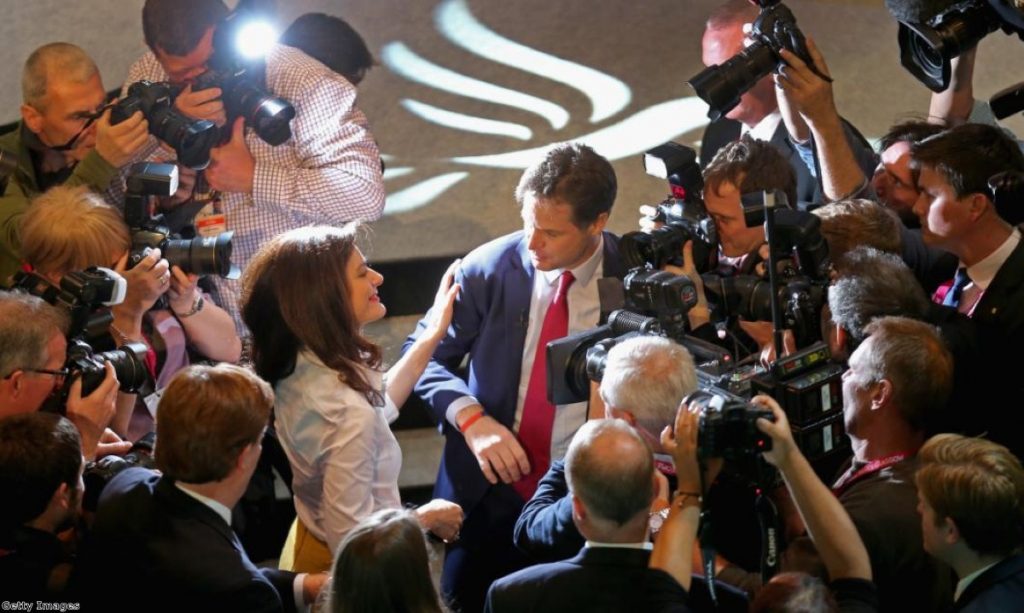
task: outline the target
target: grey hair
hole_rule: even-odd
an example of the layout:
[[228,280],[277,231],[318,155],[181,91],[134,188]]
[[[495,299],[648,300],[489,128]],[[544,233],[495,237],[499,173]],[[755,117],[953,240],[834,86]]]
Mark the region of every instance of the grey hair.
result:
[[16,370],[30,368],[41,368],[47,360],[46,346],[55,333],[64,333],[69,323],[66,314],[37,297],[17,292],[1,292],[0,297],[0,377],[6,377]]
[[665,426],[673,423],[681,400],[697,388],[697,378],[693,358],[686,348],[666,338],[645,335],[627,339],[609,350],[600,389],[601,396],[605,403],[617,409],[630,411],[636,419],[639,426],[656,436]]
[[41,46],[29,55],[23,68],[21,84],[23,103],[42,111],[44,97],[47,95],[48,76],[52,74],[60,74],[62,78],[77,83],[83,83],[99,72],[97,66],[84,50],[77,46],[66,42],[57,42]]

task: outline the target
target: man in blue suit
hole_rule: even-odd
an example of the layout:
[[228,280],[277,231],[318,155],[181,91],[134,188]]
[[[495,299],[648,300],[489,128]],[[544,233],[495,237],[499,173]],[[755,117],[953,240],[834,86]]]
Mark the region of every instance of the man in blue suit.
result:
[[[516,191],[525,229],[497,239],[474,250],[464,260],[455,280],[461,288],[448,334],[440,344],[416,389],[431,409],[447,439],[434,495],[460,504],[467,514],[459,541],[448,547],[441,587],[451,606],[466,611],[480,611],[490,582],[528,563],[512,544],[512,529],[525,500],[529,498],[551,461],[562,457],[574,432],[586,421],[587,403],[537,409],[545,396],[543,371],[544,347],[556,329],[561,336],[593,327],[599,320],[598,280],[604,277],[622,277],[625,271],[619,257],[617,237],[604,231],[615,198],[617,183],[610,163],[584,144],[553,145],[542,160],[524,172]],[[460,377],[458,369],[468,355],[468,373]],[[421,322],[406,348],[424,328]]]
[[916,475],[924,548],[929,553],[952,566],[959,580],[955,594],[955,611],[976,612],[1019,610],[1024,599],[1024,554],[1020,554],[1024,541],[1024,469],[1019,459],[1002,446],[987,440],[951,434],[940,434],[927,441],[918,453],[919,467]]
[[158,409],[155,460],[160,472],[136,467],[125,469],[110,480],[100,498],[93,530],[79,562],[73,583],[83,600],[107,611],[136,610],[142,601],[159,610],[186,610],[198,607],[211,610],[280,612],[298,610],[314,600],[326,580],[326,574],[311,575],[257,568],[248,557],[230,525],[232,508],[241,499],[260,455],[262,438],[274,403],[271,387],[250,371],[234,365],[222,364],[215,366],[192,366],[178,373],[166,388]]

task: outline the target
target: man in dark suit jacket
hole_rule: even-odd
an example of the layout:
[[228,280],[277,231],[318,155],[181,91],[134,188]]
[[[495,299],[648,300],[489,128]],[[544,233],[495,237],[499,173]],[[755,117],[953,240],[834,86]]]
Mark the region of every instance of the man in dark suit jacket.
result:
[[[568,333],[596,326],[600,312],[597,288],[599,278],[624,276],[616,236],[603,232],[616,194],[616,180],[611,164],[587,146],[572,144],[555,145],[540,162],[525,172],[515,193],[524,219],[524,230],[497,239],[474,250],[463,261],[455,280],[461,287],[447,336],[442,340],[416,389],[434,413],[446,440],[434,495],[460,504],[467,514],[459,540],[448,548],[441,588],[450,603],[468,612],[481,609],[488,585],[495,579],[527,564],[512,543],[512,528],[522,506],[549,465],[546,458],[527,453],[519,431],[535,358],[544,359],[537,347],[552,295],[565,272],[572,272],[576,279],[567,287]],[[551,428],[549,459],[560,458],[573,433],[586,419],[586,403],[557,407]],[[468,374],[464,379],[457,372],[468,354]],[[421,322],[406,348],[424,328]]]
[[[676,411],[682,399],[697,388],[697,378],[693,358],[685,348],[669,339],[653,336],[638,336],[619,343],[608,351],[599,392],[605,406],[605,417],[621,419],[633,426],[648,443],[654,452],[656,467],[674,479],[671,457],[663,451],[658,437],[664,428],[674,424]],[[525,506],[516,524],[514,537],[517,546],[538,562],[562,560],[574,556],[585,543],[573,521],[572,499],[569,494],[563,462],[556,461],[541,481],[536,493]],[[657,517],[656,522],[667,516],[669,487],[667,480],[652,508],[652,517],[663,509],[665,513]]]
[[1019,553],[1024,541],[1024,514],[1020,505],[1024,497],[1024,468],[1019,460],[1004,447],[983,439],[943,433],[930,439],[919,452],[919,468],[916,475],[924,547],[931,554],[952,566],[959,578],[955,598],[955,610],[974,613],[1020,610],[1024,597],[1024,555]]
[[641,611],[686,610],[687,592],[672,577],[660,570],[648,568],[650,546],[647,540],[649,508],[658,486],[651,452],[641,436],[623,420],[606,419],[588,422],[577,432],[566,456],[567,476],[572,498],[573,520],[587,543],[576,557],[569,560],[530,567],[496,581],[488,592],[485,610],[497,613],[504,611]]
[[[158,409],[156,463],[162,474],[141,467],[128,468],[111,479],[101,495],[93,531],[81,557],[73,583],[84,601],[106,610],[136,610],[142,601],[149,608],[180,611],[195,607],[234,611],[291,611],[314,600],[325,579],[325,575],[302,575],[269,569],[258,569],[248,558],[230,525],[231,509],[242,496],[260,456],[262,437],[274,402],[270,386],[241,367],[223,364],[213,367],[196,365],[178,373],[165,390]],[[296,593],[303,594],[303,603],[296,603]]]
[[920,220],[925,243],[945,250],[960,258],[956,278],[937,291],[934,299],[969,318],[976,337],[979,355],[977,360],[965,361],[965,366],[972,368],[971,389],[975,394],[970,412],[964,410],[957,430],[970,434],[988,433],[990,439],[1006,446],[1019,457],[1024,457],[1024,435],[1017,425],[1017,413],[1011,408],[1018,405],[1024,390],[1016,361],[1001,357],[1017,353],[1024,344],[1024,243],[1020,229],[1010,225],[997,211],[988,179],[998,172],[1024,172],[1024,155],[1016,143],[999,128],[980,124],[964,124],[916,143],[911,147],[912,165],[917,172],[921,196],[913,208]]

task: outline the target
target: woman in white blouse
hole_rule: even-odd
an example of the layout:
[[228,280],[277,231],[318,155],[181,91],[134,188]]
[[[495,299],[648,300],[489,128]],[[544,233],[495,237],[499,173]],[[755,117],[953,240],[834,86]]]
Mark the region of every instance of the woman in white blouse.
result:
[[[342,229],[327,226],[298,229],[284,233],[267,243],[250,263],[243,278],[242,317],[252,333],[254,367],[259,375],[274,385],[276,399],[274,412],[277,434],[293,469],[292,483],[297,517],[281,555],[280,568],[301,572],[329,571],[338,544],[357,523],[377,510],[401,507],[397,482],[401,464],[401,450],[388,424],[394,421],[448,326],[458,286],[451,283],[458,262],[453,263],[442,281],[435,300],[433,324],[393,367],[382,373],[381,349],[362,335],[362,325],[381,319],[387,313],[376,292],[384,277],[369,267],[355,242],[357,228],[352,224]],[[416,510],[422,526],[446,541],[457,537],[462,521],[462,509],[446,500],[434,500]]]

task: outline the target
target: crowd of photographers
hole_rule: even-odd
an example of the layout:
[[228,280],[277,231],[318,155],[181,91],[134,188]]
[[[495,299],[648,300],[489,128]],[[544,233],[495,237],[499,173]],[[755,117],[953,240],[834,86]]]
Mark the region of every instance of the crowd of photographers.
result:
[[[524,229],[475,249],[446,273],[431,307],[388,370],[361,326],[385,316],[376,290],[382,281],[355,244],[355,221],[374,221],[383,209],[382,163],[354,90],[374,60],[356,32],[335,17],[304,15],[263,57],[245,57],[233,44],[249,24],[245,10],[228,11],[221,0],[146,0],[141,19],[148,52],[133,65],[118,97],[109,100],[96,66],[82,49],[66,43],[44,44],[24,62],[22,120],[0,146],[0,491],[0,595],[7,601],[73,601],[98,610],[210,606],[232,610],[384,610],[973,611],[1012,610],[1024,595],[1024,437],[1013,410],[1024,392],[1012,358],[1024,332],[1024,247],[1021,243],[1024,153],[970,88],[977,40],[998,27],[1024,29],[993,0],[925,13],[893,1],[906,66],[934,91],[929,119],[895,124],[874,150],[837,109],[825,58],[782,3],[729,0],[709,16],[701,46],[706,69],[690,82],[711,109],[701,153],[671,142],[646,153],[647,170],[669,181],[670,198],[642,209],[641,230],[619,237],[605,231],[618,186],[610,163],[585,144],[555,144],[523,174],[515,194]],[[402,454],[388,426],[412,392],[422,397],[446,441],[433,502],[402,512],[397,483]],[[298,517],[281,543],[278,568],[256,567],[251,538],[266,526],[249,506],[260,470],[275,462],[293,492]],[[431,575],[425,533],[445,547],[440,577]],[[1004,117],[1010,95],[992,105]]]

